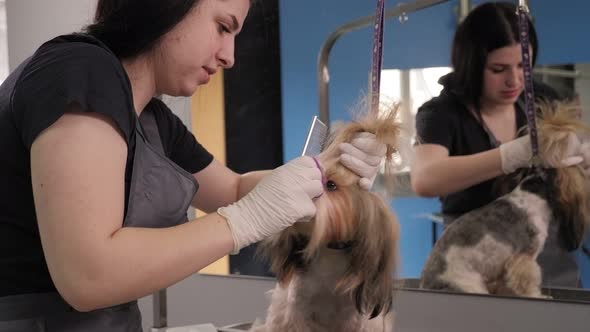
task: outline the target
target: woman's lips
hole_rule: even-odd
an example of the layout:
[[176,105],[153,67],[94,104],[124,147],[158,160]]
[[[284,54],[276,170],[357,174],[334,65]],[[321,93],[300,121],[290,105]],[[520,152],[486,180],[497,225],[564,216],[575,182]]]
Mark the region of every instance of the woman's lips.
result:
[[515,89],[513,90],[506,90],[501,92],[502,96],[509,98],[517,97],[520,94],[521,90],[519,89]]
[[205,74],[203,80],[202,79],[202,84],[207,84],[210,80],[211,76],[213,76],[216,72],[217,70],[213,68],[206,67],[202,67],[204,71]]

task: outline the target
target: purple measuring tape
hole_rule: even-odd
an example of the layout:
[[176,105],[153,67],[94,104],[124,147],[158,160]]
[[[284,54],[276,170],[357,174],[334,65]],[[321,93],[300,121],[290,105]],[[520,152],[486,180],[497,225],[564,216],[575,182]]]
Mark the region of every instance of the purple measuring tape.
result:
[[315,163],[317,167],[320,171],[322,174],[321,182],[325,185],[327,181],[324,175],[323,170],[320,163],[316,157],[312,157],[312,158]]
[[383,30],[385,9],[385,0],[377,0],[377,9],[374,30],[371,77],[371,92],[372,96],[371,103],[371,111],[374,113],[378,113],[379,109],[379,99],[380,83],[382,63]]
[[529,130],[533,160],[533,166],[538,166],[538,156],[539,150],[536,123],[536,117],[534,101],[534,93],[532,72],[529,48],[529,36],[528,15],[529,11],[526,5],[520,4],[517,11],[519,22],[520,42],[521,46],[523,70],[525,86],[525,109]]

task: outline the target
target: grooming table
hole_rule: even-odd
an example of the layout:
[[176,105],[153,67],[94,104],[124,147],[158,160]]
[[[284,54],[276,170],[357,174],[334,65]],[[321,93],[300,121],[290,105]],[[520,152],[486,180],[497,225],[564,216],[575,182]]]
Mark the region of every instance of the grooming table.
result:
[[[566,289],[545,289],[545,293],[550,293],[554,300],[516,298],[465,294],[455,294],[416,289],[417,279],[401,280],[402,290],[397,290],[393,300],[396,313],[396,332],[447,331],[459,332],[464,331],[492,332],[503,331],[522,331],[551,332],[564,330],[570,332],[590,332],[590,291]],[[145,331],[162,332],[207,332],[212,331],[227,332],[247,331],[249,323],[258,318],[264,319],[270,301],[264,292],[274,288],[275,280],[270,278],[242,276],[222,276],[195,274],[167,290],[168,324],[178,328],[151,329],[153,320],[152,301],[151,296],[140,300],[140,307],[143,317]],[[203,323],[210,323],[208,331]],[[198,321],[203,325],[191,325]],[[200,326],[203,330],[195,329]]]

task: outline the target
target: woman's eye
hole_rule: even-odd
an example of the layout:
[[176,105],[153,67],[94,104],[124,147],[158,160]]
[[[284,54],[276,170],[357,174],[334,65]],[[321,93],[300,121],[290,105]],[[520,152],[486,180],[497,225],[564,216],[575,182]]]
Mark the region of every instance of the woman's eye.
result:
[[327,181],[326,185],[325,185],[327,190],[330,191],[335,191],[337,190],[337,186],[334,182],[330,180],[331,181]]
[[230,31],[225,25],[220,23],[218,26],[218,31],[221,33],[229,33]]

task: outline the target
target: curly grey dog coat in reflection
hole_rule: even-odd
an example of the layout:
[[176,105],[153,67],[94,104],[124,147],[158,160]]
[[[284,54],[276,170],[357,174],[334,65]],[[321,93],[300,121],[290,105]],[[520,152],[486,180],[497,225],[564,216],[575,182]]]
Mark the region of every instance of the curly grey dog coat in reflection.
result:
[[[423,269],[421,281],[422,288],[476,293],[541,297],[541,270],[536,260],[545,243],[550,223],[558,223],[561,235],[567,240],[572,250],[579,246],[586,229],[590,214],[589,182],[582,169],[577,166],[559,168],[539,168],[522,170],[518,176],[521,180],[515,189],[487,205],[462,216],[448,226],[434,247]],[[575,108],[557,104],[552,106],[541,105],[542,116],[538,125],[540,154],[544,160],[562,160],[568,145],[568,134],[588,133],[588,129],[573,116],[576,112]]]
[[333,136],[325,152],[319,156],[323,165],[327,181],[324,194],[316,200],[317,212],[315,220],[298,223],[263,243],[262,252],[270,259],[271,269],[277,276],[278,283],[271,295],[271,304],[264,324],[255,324],[251,331],[262,332],[322,332],[326,331],[353,332],[393,331],[393,314],[391,307],[399,228],[396,218],[384,200],[377,194],[363,190],[358,185],[359,177],[341,165],[336,156],[339,142],[349,142],[356,133],[366,131],[376,134],[377,138],[388,146],[387,158],[391,159],[399,130],[392,110],[390,115],[379,119],[366,118],[346,125]]

